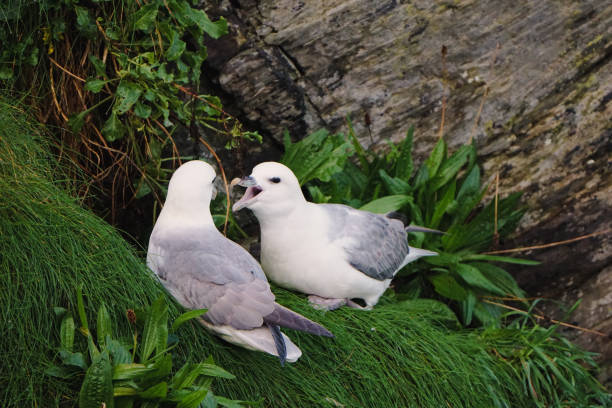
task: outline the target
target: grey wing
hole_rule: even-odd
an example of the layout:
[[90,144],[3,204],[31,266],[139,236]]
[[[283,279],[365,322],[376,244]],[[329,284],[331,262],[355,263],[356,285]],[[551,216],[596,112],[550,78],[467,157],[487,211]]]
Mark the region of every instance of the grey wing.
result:
[[215,325],[229,325],[238,329],[251,329],[263,325],[263,317],[273,312],[275,307],[274,296],[259,264],[246,250],[214,231],[213,233],[202,233],[196,232],[179,236],[171,234],[163,235],[152,235],[149,247],[148,264],[166,288],[184,307],[192,309],[207,308],[206,318]]
[[339,243],[347,254],[347,260],[354,268],[375,279],[380,280],[391,279],[402,264],[409,251],[406,233],[402,221],[387,218],[383,215],[357,210],[347,206],[336,204],[326,204],[322,207],[328,214],[331,220],[329,233],[330,241]]

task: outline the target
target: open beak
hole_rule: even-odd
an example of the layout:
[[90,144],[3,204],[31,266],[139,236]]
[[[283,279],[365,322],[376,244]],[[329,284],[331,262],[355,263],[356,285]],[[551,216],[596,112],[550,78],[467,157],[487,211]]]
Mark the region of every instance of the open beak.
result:
[[232,207],[232,211],[236,212],[249,205],[256,197],[256,196],[262,192],[262,188],[258,185],[255,179],[251,176],[246,176],[239,180],[235,179],[231,182],[231,187],[238,185],[242,186],[247,188],[244,194],[240,200],[235,203]]

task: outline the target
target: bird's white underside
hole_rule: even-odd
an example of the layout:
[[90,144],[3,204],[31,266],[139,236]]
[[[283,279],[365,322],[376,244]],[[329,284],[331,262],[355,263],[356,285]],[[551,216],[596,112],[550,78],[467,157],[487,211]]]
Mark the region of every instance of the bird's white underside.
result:
[[280,286],[290,288],[305,293],[328,298],[359,298],[364,300],[368,306],[376,304],[381,295],[388,288],[391,279],[381,280],[373,279],[350,265],[346,260],[346,254],[342,247],[343,241],[330,242],[328,228],[331,223],[326,212],[316,204],[305,202],[304,205],[297,206],[293,212],[279,222],[274,219],[259,219],[261,228],[261,264],[268,278]]
[[[202,319],[199,319],[200,323],[208,329],[216,334],[227,342],[243,347],[250,350],[258,351],[262,351],[278,357],[278,353],[276,349],[275,343],[270,331],[267,327],[261,327],[249,330],[239,330],[227,325],[222,325],[216,326],[209,323]],[[300,349],[293,343],[289,337],[282,333],[285,342],[287,354],[286,361],[292,363],[298,360],[302,353]]]

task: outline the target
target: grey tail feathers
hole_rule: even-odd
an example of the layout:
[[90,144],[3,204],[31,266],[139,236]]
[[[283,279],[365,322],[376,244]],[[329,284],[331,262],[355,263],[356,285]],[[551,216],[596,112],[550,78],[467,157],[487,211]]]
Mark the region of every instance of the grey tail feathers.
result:
[[280,362],[281,366],[285,365],[287,355],[286,344],[285,342],[279,326],[271,324],[267,324],[268,327],[274,340],[274,341]]
[[440,235],[444,235],[447,233],[437,230],[428,228],[415,225],[410,225],[406,227],[405,226],[405,231],[408,232],[415,232],[432,233]]
[[332,333],[324,327],[301,315],[288,309],[281,305],[275,303],[275,308],[273,312],[263,318],[268,325],[276,325],[302,331],[320,336],[331,337],[335,337]]

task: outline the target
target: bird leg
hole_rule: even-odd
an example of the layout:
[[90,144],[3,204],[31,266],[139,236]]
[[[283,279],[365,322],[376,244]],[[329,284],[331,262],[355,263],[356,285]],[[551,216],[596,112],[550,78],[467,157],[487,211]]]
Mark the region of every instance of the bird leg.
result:
[[360,306],[360,305],[350,299],[346,298],[326,298],[315,295],[309,295],[308,299],[310,303],[315,309],[331,311],[339,308],[345,306],[362,310],[367,310],[368,308]]

